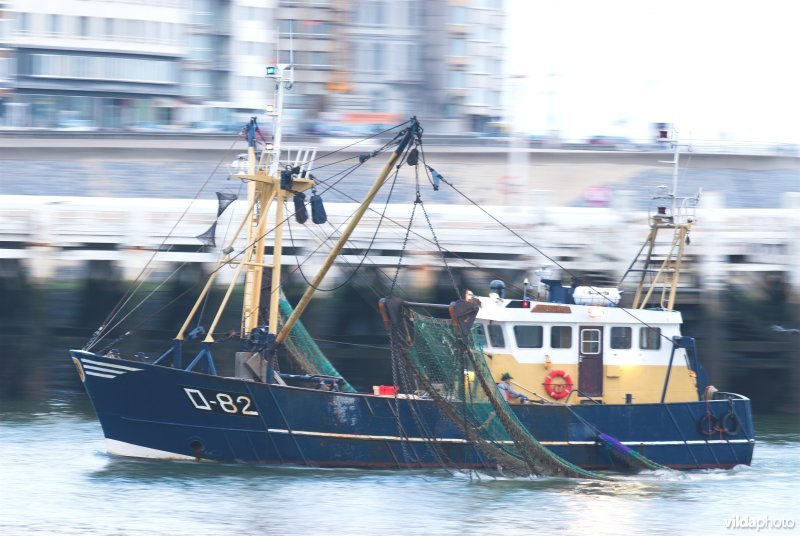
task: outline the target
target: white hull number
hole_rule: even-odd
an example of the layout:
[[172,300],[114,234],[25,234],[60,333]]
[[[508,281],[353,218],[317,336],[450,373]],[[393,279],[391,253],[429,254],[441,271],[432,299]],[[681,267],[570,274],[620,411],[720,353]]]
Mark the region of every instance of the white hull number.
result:
[[207,391],[205,393],[199,389],[184,387],[184,390],[194,407],[199,410],[208,411],[222,412],[230,414],[239,414],[249,416],[259,416],[258,412],[253,407],[252,401],[249,396],[234,394],[234,395],[218,392],[214,393]]

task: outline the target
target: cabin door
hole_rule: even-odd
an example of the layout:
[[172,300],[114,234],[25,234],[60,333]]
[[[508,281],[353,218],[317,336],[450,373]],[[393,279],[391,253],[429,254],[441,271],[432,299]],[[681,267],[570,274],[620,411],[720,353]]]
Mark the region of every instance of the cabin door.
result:
[[579,326],[579,355],[578,378],[578,387],[580,394],[593,397],[603,396],[603,355],[602,326]]

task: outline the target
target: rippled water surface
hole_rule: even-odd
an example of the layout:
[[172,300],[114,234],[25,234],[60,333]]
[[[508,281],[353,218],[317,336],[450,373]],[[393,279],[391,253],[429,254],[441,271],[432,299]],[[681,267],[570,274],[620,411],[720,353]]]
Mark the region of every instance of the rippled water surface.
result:
[[[520,536],[528,534],[750,534],[800,533],[800,426],[794,418],[760,417],[756,422],[758,443],[752,467],[682,473],[649,472],[606,483],[549,478],[508,479],[434,471],[415,472],[285,468],[130,460],[106,455],[101,430],[85,397],[72,394],[54,398],[43,404],[1,404],[0,409],[0,534],[189,534],[193,535],[274,534],[485,534]],[[776,530],[774,523],[796,526]],[[745,525],[726,529],[726,523]]]

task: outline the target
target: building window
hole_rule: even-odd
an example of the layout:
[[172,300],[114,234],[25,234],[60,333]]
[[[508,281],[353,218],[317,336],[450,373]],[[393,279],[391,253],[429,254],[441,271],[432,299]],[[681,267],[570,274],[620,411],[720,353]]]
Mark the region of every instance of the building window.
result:
[[408,26],[413,28],[417,26],[417,22],[418,12],[417,4],[415,0],[409,1],[407,6],[408,12]]
[[477,24],[473,29],[472,37],[476,40],[481,41],[488,41],[488,32],[486,24]]
[[61,26],[62,22],[61,20],[61,16],[56,14],[50,14],[50,21],[49,32],[52,34],[61,34]]
[[311,66],[320,67],[325,67],[329,66],[326,52],[318,51],[310,51],[308,54],[308,62]]
[[383,43],[373,43],[373,53],[371,65],[371,70],[376,71],[381,71],[383,66]]
[[465,73],[462,71],[448,71],[448,87],[455,89],[460,89],[465,87]]
[[543,348],[543,330],[542,326],[523,325],[514,326],[514,331],[516,342],[518,348]]
[[89,18],[85,16],[79,16],[79,35],[82,37],[89,37]]
[[0,80],[4,79],[10,76],[11,72],[11,58],[0,58]]
[[291,63],[290,58],[293,59],[293,52],[287,49],[284,49],[279,51],[279,56],[278,63],[283,64],[287,64]]
[[25,12],[19,12],[18,15],[18,33],[29,33],[31,28],[30,18],[31,18],[30,14]]
[[489,324],[488,329],[489,340],[492,347],[499,348],[504,348],[505,346],[504,336],[503,332],[502,325],[498,324]]
[[462,39],[454,38],[450,40],[450,56],[466,56],[466,42]]
[[307,21],[303,23],[306,27],[306,32],[310,33],[313,37],[318,38],[325,38],[330,37],[330,28],[328,22],[318,21]]
[[408,70],[411,72],[416,72],[420,71],[420,67],[418,64],[418,45],[414,43],[409,43],[406,48],[407,54],[407,60]]
[[450,22],[454,24],[467,24],[468,20],[467,13],[467,8],[463,6],[450,6]]
[[648,350],[656,350],[660,349],[661,343],[661,328],[642,327],[640,330],[640,348]]
[[583,329],[581,332],[581,348],[580,350],[582,354],[599,354],[601,350],[600,339],[601,341],[601,331],[598,329]]
[[210,62],[212,59],[212,47],[211,36],[206,34],[193,34],[189,36],[189,59],[193,61]]
[[380,0],[367,0],[359,3],[357,19],[361,24],[370,25],[376,25],[381,26],[385,25],[386,17],[386,7],[384,2]]
[[[467,95],[467,104],[474,106],[487,106],[487,91],[485,88],[475,87],[473,86]],[[483,131],[483,128],[479,129]]]
[[551,326],[551,336],[550,347],[556,349],[571,348],[572,338],[572,326]]
[[193,24],[202,25],[210,25],[212,21],[212,14],[210,2],[207,0],[193,0],[191,7],[191,19]]
[[632,328],[628,327],[612,327],[610,333],[610,347],[613,349],[630,349],[632,346]]

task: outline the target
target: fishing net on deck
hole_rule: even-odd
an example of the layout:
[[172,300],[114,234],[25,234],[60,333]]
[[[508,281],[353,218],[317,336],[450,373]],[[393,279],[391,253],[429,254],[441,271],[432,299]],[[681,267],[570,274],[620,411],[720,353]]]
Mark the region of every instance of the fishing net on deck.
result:
[[451,318],[442,319],[407,308],[399,298],[389,297],[383,303],[389,322],[393,354],[404,363],[415,385],[402,387],[424,391],[437,405],[445,416],[459,428],[466,440],[474,445],[484,457],[498,464],[502,470],[519,476],[538,475],[552,475],[609,480],[604,476],[583,469],[563,459],[538,442],[520,421],[498,390],[484,359],[483,352],[475,332],[472,328],[479,304],[461,299],[450,307]]
[[[325,356],[319,347],[300,321],[297,321],[283,343],[289,354],[299,368],[308,374],[342,378],[341,391],[354,393],[356,391],[340,374]],[[281,323],[282,325],[294,310],[286,299],[281,298],[279,304]]]

